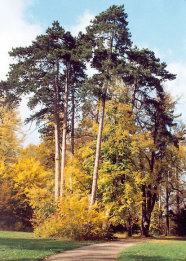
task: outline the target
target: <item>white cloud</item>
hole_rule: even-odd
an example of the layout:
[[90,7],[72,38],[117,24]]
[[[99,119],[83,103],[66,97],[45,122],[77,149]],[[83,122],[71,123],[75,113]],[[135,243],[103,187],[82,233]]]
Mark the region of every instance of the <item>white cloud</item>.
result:
[[69,31],[71,31],[72,35],[77,36],[80,31],[84,33],[85,33],[85,31],[86,27],[90,24],[90,20],[94,19],[95,16],[88,11],[85,11],[82,16],[78,16],[77,19],[77,24],[73,26],[69,27]]
[[[71,35],[77,36],[80,31],[84,33],[86,32],[86,28],[89,24],[90,26],[90,21],[94,19],[96,17],[88,11],[85,11],[82,16],[78,16],[77,19],[77,24],[68,28],[68,30],[73,34]],[[87,63],[87,73],[90,77],[91,76],[95,73],[97,73],[97,70],[93,68],[92,69],[89,63]]]
[[176,63],[171,63],[167,66],[168,70],[172,73],[177,74],[176,80],[167,82],[166,86],[168,91],[169,91],[174,100],[177,100],[178,102],[176,108],[176,112],[181,113],[182,113],[182,121],[183,119],[185,123],[186,121],[186,63],[180,62],[174,62]]
[[0,79],[4,79],[8,71],[11,60],[8,53],[13,47],[25,46],[31,43],[31,42],[42,30],[39,25],[30,24],[24,20],[24,15],[26,10],[32,2],[29,0],[0,0],[0,33],[1,37],[0,46]]
[[[170,94],[175,102],[176,101],[177,101],[176,108],[175,112],[178,114],[182,114],[181,119],[185,124],[186,122],[186,63],[185,63],[181,61],[179,62],[173,62],[168,64],[167,67],[168,71],[172,73],[177,75],[175,80],[171,81],[168,81],[165,85],[166,89]],[[172,49],[168,48],[163,54],[159,48],[153,47],[155,48],[150,48],[148,43],[139,43],[137,46],[140,48],[148,48],[152,50],[153,50],[157,58],[160,58],[161,62],[173,55],[173,53]]]
[[[42,32],[42,28],[38,25],[34,24],[30,24],[25,21],[25,12],[30,5],[32,4],[32,0],[0,0],[0,34],[1,38],[0,45],[0,80],[5,80],[9,69],[9,64],[13,62],[9,56],[8,52],[11,51],[12,47],[26,46],[30,44],[34,40],[36,36]],[[38,144],[39,140],[38,134],[35,130],[35,126],[30,127],[29,125],[23,127],[23,129],[27,136],[25,144],[32,143]],[[26,105],[25,99],[21,104],[20,111],[20,115],[23,120],[29,116],[30,112]]]
[[[0,80],[5,80],[9,69],[9,65],[12,61],[8,53],[14,47],[24,46],[28,46],[35,38],[39,34],[43,31],[40,25],[35,24],[31,24],[25,20],[25,16],[27,9],[33,2],[33,0],[0,0],[0,33],[1,37],[0,46]],[[73,35],[78,35],[79,31],[85,32],[85,28],[89,25],[90,21],[95,16],[87,11],[82,15],[77,18],[77,24],[69,28]],[[27,135],[25,145],[30,143],[39,144],[39,136],[35,124],[31,125],[33,126],[27,125],[23,127],[24,131]],[[20,108],[20,115],[23,120],[30,115],[30,111],[27,106],[28,98],[24,98],[22,102]]]
[[[27,125],[23,125],[23,131],[26,135],[25,136],[24,146],[26,146],[30,144],[39,144],[40,140],[38,131],[38,127],[37,127],[35,122],[31,122],[33,123],[28,123]],[[23,121],[30,116],[31,112],[27,105],[27,104],[29,100],[29,96],[28,95],[23,97],[20,107],[20,116],[22,120]]]

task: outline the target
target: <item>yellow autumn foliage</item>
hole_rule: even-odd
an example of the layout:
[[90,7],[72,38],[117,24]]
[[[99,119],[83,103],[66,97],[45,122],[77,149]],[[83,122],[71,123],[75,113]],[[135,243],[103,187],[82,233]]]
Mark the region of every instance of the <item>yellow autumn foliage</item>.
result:
[[61,238],[65,238],[79,240],[83,240],[94,239],[96,240],[108,237],[109,236],[107,222],[107,217],[105,212],[103,211],[101,206],[96,203],[93,208],[89,210],[89,201],[88,197],[81,197],[77,194],[73,194],[69,196],[64,198],[61,203],[59,203],[57,211],[40,225],[35,227],[35,233],[37,236],[48,237]]
[[42,166],[41,166],[40,162],[32,158],[22,158],[18,160],[18,161],[12,168],[12,179],[13,179],[15,183],[15,187],[17,187],[25,193],[29,192],[30,189],[37,188],[37,187],[42,188],[46,186],[47,182],[51,176],[51,172],[50,171],[46,171],[44,167]]

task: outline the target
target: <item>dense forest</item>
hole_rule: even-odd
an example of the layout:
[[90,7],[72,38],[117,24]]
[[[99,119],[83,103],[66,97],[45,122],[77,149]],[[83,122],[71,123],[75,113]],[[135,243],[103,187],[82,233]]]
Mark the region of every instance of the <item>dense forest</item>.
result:
[[[124,7],[114,5],[94,18],[86,29],[86,33],[81,32],[75,38],[56,21],[47,29],[45,34],[37,36],[30,46],[14,48],[9,52],[14,61],[10,66],[7,80],[0,82],[0,223],[0,229],[8,229],[28,231],[34,230],[36,235],[44,237],[64,237],[76,239],[96,239],[109,238],[117,231],[127,231],[129,236],[137,233],[146,236],[150,234],[185,235],[184,221],[186,214],[184,206],[184,188],[185,156],[184,125],[179,122],[179,117],[174,113],[175,101],[165,89],[166,82],[173,80],[177,77],[168,71],[166,63],[160,61],[151,50],[138,48],[132,42]],[[23,148],[23,141],[20,137],[21,125],[18,114],[18,108],[21,100],[29,96],[28,106],[32,113],[25,122],[37,121],[41,137],[41,143]],[[89,68],[94,72],[90,77]]]

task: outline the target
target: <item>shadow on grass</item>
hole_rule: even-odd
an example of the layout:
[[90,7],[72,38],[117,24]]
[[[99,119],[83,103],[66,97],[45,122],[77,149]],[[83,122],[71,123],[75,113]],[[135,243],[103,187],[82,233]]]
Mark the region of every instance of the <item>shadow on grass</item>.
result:
[[18,249],[37,250],[54,250],[55,252],[69,249],[80,246],[85,245],[85,242],[75,242],[54,240],[40,239],[22,239],[2,238],[4,239],[0,239],[0,245],[3,246],[8,247],[12,249]]

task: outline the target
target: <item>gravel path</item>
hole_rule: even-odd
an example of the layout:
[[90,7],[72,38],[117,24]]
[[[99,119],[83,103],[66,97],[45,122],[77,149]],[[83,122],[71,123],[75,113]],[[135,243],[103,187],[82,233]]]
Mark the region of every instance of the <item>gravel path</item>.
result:
[[118,253],[128,247],[136,244],[141,242],[142,241],[124,240],[117,240],[119,241],[115,241],[87,246],[82,247],[77,249],[66,251],[45,259],[45,261],[81,261],[79,260],[86,261],[111,261],[116,260]]

